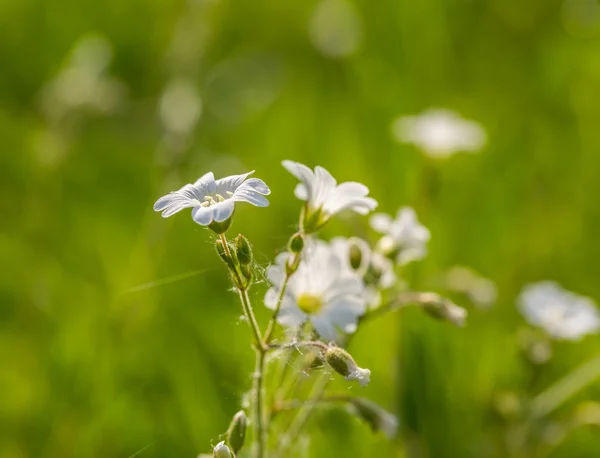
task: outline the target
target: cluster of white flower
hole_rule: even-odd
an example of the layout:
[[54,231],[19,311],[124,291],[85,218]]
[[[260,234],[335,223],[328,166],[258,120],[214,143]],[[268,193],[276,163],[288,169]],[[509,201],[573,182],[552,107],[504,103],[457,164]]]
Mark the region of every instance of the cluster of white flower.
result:
[[[297,232],[291,236],[285,251],[279,254],[267,271],[270,286],[264,297],[264,305],[274,313],[265,333],[259,328],[247,290],[254,284],[252,248],[241,233],[231,243],[226,236],[237,202],[246,202],[258,207],[268,207],[269,188],[262,180],[248,177],[254,172],[216,179],[210,171],[196,181],[158,199],[153,208],[167,218],[186,208],[190,208],[193,221],[214,231],[218,236],[216,247],[219,255],[226,264],[241,301],[244,314],[251,328],[258,358],[255,379],[261,382],[252,389],[253,422],[256,457],[264,457],[269,427],[259,409],[262,404],[262,383],[267,352],[305,347],[315,352],[318,359],[349,381],[354,381],[365,387],[371,380],[371,371],[358,366],[352,357],[343,347],[365,318],[394,310],[401,305],[416,304],[432,316],[462,326],[467,312],[437,294],[410,292],[396,274],[396,268],[426,257],[430,232],[418,222],[415,211],[406,207],[399,210],[395,219],[383,213],[374,214],[369,222],[380,238],[372,244],[358,237],[334,237],[330,242],[319,239],[317,233],[335,215],[346,210],[365,216],[379,205],[369,194],[369,187],[357,182],[338,182],[327,170],[319,166],[312,169],[294,161],[283,161],[282,165],[301,182],[295,188],[295,196],[303,202]],[[397,422],[392,415],[369,401],[359,398],[347,398],[350,410],[369,423],[373,429],[393,435]],[[227,432],[228,440],[217,445],[213,451],[214,456],[234,456],[243,444],[238,433]],[[276,342],[272,339],[277,323],[287,331]],[[284,456],[287,442],[283,441],[277,456]],[[233,422],[229,430],[240,430]]]

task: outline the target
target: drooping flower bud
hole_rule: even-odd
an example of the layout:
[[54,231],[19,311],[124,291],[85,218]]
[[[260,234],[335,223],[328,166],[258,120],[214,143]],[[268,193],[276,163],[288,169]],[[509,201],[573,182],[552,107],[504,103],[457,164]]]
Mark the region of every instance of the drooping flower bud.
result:
[[467,311],[461,307],[435,293],[422,293],[419,301],[425,311],[435,318],[447,321],[459,327],[463,327],[466,323]]
[[292,253],[297,254],[301,252],[303,250],[305,243],[303,234],[299,232],[297,232],[291,237],[288,243],[288,250]]
[[246,431],[248,423],[248,420],[244,410],[241,410],[235,414],[231,422],[227,432],[227,441],[233,452],[237,454],[244,444]]
[[213,457],[216,458],[231,458],[234,456],[233,455],[230,449],[225,443],[226,442],[222,441],[216,445],[213,450]]
[[248,265],[252,263],[253,257],[252,250],[250,244],[246,238],[242,234],[238,234],[235,240],[236,251],[237,257],[241,265]]
[[367,385],[370,381],[370,370],[358,367],[351,355],[340,347],[330,346],[325,353],[325,358],[327,362],[335,371],[344,376],[345,380],[350,381],[356,381],[363,387]]
[[390,440],[396,435],[398,428],[398,420],[396,416],[388,412],[375,403],[363,398],[352,398],[350,402],[358,416],[363,420],[369,424],[373,432],[382,431]]

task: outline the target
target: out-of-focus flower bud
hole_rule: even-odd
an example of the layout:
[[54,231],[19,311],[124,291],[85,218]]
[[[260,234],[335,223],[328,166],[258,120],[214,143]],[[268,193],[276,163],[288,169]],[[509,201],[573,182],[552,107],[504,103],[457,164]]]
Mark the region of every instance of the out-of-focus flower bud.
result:
[[396,435],[398,428],[398,420],[396,416],[388,412],[375,403],[363,398],[354,398],[349,401],[358,416],[363,420],[368,423],[374,432],[382,431],[390,440]]
[[459,327],[463,327],[466,323],[467,311],[461,307],[435,293],[422,293],[419,298],[419,302],[423,307],[425,311],[435,318],[447,321]]
[[213,457],[216,458],[231,458],[234,456],[233,455],[230,449],[225,443],[226,442],[222,441],[215,446],[213,450]]
[[252,263],[253,257],[251,246],[246,237],[239,233],[235,240],[236,252],[238,260],[241,265],[248,265]]
[[289,257],[286,262],[285,267],[287,276],[291,276],[298,269],[300,262],[300,256],[301,255],[297,254]]
[[288,243],[288,250],[293,253],[296,254],[300,253],[303,249],[305,244],[303,233],[297,232],[291,237]]
[[227,442],[232,449],[234,453],[238,454],[238,451],[242,448],[244,444],[248,420],[244,410],[241,410],[235,414],[231,422],[227,432]]
[[363,387],[367,385],[370,381],[370,370],[358,367],[351,355],[340,347],[330,346],[325,353],[325,358],[328,364],[348,381],[356,381]]

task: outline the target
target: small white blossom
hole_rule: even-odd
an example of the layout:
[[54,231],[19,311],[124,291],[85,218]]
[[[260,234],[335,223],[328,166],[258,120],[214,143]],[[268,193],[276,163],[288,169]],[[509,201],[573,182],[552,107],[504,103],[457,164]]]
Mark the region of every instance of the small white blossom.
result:
[[430,109],[417,116],[407,116],[398,118],[394,121],[392,129],[394,137],[401,142],[413,143],[427,155],[431,157],[446,158],[460,151],[475,152],[481,149],[486,141],[486,135],[484,130],[477,122],[464,119],[456,113],[446,109]]
[[[327,243],[320,241],[313,241],[304,248],[302,259],[297,270],[289,279],[277,320],[283,326],[296,327],[309,320],[321,337],[326,340],[335,340],[341,331],[345,333],[352,333],[356,330],[358,319],[366,311],[366,304],[363,295],[364,288],[362,280],[357,275],[350,275],[344,268],[340,259]],[[267,291],[264,302],[268,308],[275,309],[285,269],[285,265],[291,254],[283,253],[276,257],[276,263],[268,268],[267,272],[269,280],[274,286]]]
[[371,371],[368,369],[364,369],[357,367],[356,369],[346,376],[344,377],[346,381],[357,381],[363,388],[370,383],[370,379]]
[[328,221],[330,217],[344,210],[351,210],[360,214],[367,214],[376,208],[377,200],[367,196],[370,190],[364,185],[357,182],[345,182],[338,185],[336,180],[324,167],[316,166],[314,171],[301,163],[286,160],[281,163],[289,172],[301,181],[294,190],[297,198],[306,202],[306,209],[304,217],[304,229],[308,232],[313,232],[321,227]]
[[[380,290],[389,288],[398,282],[398,280],[394,272],[394,265],[390,260],[380,253],[372,250],[366,241],[357,237],[343,238],[345,237],[334,237],[330,243],[332,248],[336,253],[340,259],[345,270],[350,275],[357,275],[361,277],[365,283],[364,296],[369,309],[375,308],[381,304],[382,295]],[[354,262],[358,266],[352,266]]]
[[192,217],[196,223],[206,226],[214,222],[220,223],[226,221],[232,216],[236,202],[246,202],[259,207],[265,207],[270,204],[264,196],[270,194],[270,189],[262,180],[255,178],[246,179],[255,171],[240,175],[233,175],[216,181],[212,172],[206,173],[193,184],[187,184],[177,191],[172,192],[158,199],[154,205],[154,211],[161,211],[163,217],[168,217],[186,208],[192,208]]
[[388,215],[383,213],[374,214],[369,221],[373,229],[384,234],[378,245],[379,249],[386,254],[395,254],[397,263],[403,265],[413,261],[423,259],[427,254],[427,244],[430,238],[430,233],[428,229],[419,223],[415,211],[409,207],[404,207],[398,210],[395,220]]
[[584,335],[598,333],[600,329],[600,311],[590,298],[578,295],[564,289],[553,281],[544,281],[538,283],[530,284],[525,287],[518,298],[518,306],[528,322],[535,326],[541,327],[556,339],[573,340],[580,340]]

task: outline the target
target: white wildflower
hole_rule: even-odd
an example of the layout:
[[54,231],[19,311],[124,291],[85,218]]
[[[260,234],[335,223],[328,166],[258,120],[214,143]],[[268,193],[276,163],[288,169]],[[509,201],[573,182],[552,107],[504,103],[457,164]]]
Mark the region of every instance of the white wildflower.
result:
[[323,167],[316,166],[314,171],[302,164],[287,160],[281,163],[289,172],[301,181],[297,186],[295,190],[296,197],[306,202],[305,212],[303,220],[303,229],[307,232],[314,232],[325,224],[331,216],[344,210],[351,210],[360,214],[366,214],[376,208],[377,200],[367,196],[370,190],[364,185],[357,182],[345,182],[338,185],[334,177]]
[[265,207],[270,204],[264,196],[270,194],[270,189],[262,180],[255,178],[247,179],[254,171],[240,175],[233,175],[216,181],[212,172],[206,173],[193,184],[187,184],[177,191],[172,192],[158,199],[154,205],[154,211],[161,211],[163,217],[168,217],[186,208],[192,208],[192,217],[198,224],[206,226],[214,222],[219,223],[225,222],[232,216],[236,202],[246,202],[259,207]]
[[349,275],[357,275],[361,277],[365,283],[364,296],[369,309],[375,308],[381,304],[382,295],[380,290],[389,288],[398,282],[398,280],[394,272],[394,267],[392,262],[382,254],[376,251],[372,251],[370,247],[366,241],[357,237],[343,238],[345,237],[334,237],[330,243],[332,248],[341,260],[343,267]]
[[481,149],[486,141],[486,135],[484,130],[477,122],[464,119],[458,114],[449,110],[441,109],[430,109],[417,116],[407,116],[398,118],[394,121],[392,129],[394,137],[399,141],[413,144],[422,150],[427,155],[431,157],[442,158],[448,157],[459,151],[475,152]]
[[398,210],[395,220],[388,215],[383,213],[374,214],[369,221],[373,229],[384,234],[383,238],[378,242],[378,249],[387,255],[395,257],[397,262],[402,265],[406,264],[412,261],[423,259],[427,254],[427,243],[430,238],[430,233],[428,229],[419,223],[415,211],[409,207],[404,207]]
[[600,329],[600,311],[590,298],[578,295],[564,289],[553,281],[544,281],[538,283],[530,284],[525,287],[518,298],[518,306],[528,322],[535,326],[541,327],[556,339],[573,340],[578,340],[587,334],[599,333]]
[[[358,276],[349,274],[344,268],[340,259],[327,243],[320,241],[313,241],[304,249],[302,259],[297,270],[289,279],[277,320],[283,326],[296,327],[309,320],[321,337],[326,340],[335,340],[341,331],[345,333],[352,333],[356,330],[358,319],[366,311],[366,304],[363,295],[364,286],[362,281]],[[282,253],[276,259],[276,264],[269,267],[267,273],[270,281],[274,286],[266,292],[265,303],[268,308],[275,309],[287,261],[290,257],[290,253]]]

